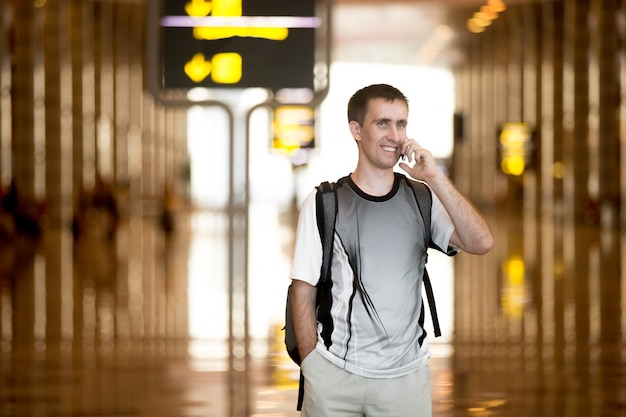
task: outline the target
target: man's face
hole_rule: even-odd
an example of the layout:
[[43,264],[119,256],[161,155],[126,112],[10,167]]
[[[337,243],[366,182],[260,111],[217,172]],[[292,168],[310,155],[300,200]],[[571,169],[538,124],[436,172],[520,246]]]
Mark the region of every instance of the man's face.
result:
[[406,129],[408,114],[408,108],[402,101],[396,100],[392,102],[381,99],[375,99],[370,101],[362,126],[355,121],[350,122],[350,128],[354,138],[359,144],[359,153],[360,163],[366,163],[376,168],[383,169],[392,168],[397,162],[401,154],[401,145],[407,140]]

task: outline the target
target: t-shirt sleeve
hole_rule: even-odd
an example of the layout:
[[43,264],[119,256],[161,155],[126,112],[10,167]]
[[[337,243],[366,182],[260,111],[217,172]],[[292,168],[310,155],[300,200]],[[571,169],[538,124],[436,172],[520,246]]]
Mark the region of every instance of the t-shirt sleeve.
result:
[[455,229],[454,225],[445,208],[434,192],[432,193],[433,199],[431,214],[431,240],[445,253],[450,256],[456,255],[460,250],[460,249],[450,245],[450,238]]
[[304,200],[300,213],[296,235],[294,254],[290,278],[304,281],[314,286],[316,285],[319,279],[322,260],[322,246],[316,218],[316,190],[313,190]]

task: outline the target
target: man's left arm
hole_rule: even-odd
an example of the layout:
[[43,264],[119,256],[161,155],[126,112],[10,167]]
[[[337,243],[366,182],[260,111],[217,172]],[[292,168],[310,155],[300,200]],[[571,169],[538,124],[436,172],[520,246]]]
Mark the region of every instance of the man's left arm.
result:
[[428,184],[440,200],[448,213],[454,225],[455,229],[450,238],[450,244],[466,252],[474,254],[485,254],[494,246],[494,239],[489,227],[484,219],[473,205],[464,197],[459,192],[445,175],[444,173],[440,173],[437,177],[429,180]]
[[408,140],[403,146],[403,153],[408,156],[410,162],[415,161],[412,167],[403,161],[399,166],[414,178],[425,181],[437,196],[448,213],[456,229],[450,237],[450,244],[466,252],[474,254],[485,254],[494,246],[494,239],[487,223],[477,210],[454,186],[447,177],[438,167],[430,152],[420,146],[413,140]]

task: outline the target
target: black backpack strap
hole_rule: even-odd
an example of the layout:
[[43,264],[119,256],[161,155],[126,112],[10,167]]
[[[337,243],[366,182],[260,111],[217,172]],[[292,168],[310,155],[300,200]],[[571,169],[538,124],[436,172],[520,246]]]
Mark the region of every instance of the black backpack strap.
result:
[[298,394],[297,407],[297,411],[301,411],[302,409],[303,400],[304,394],[304,378],[301,370],[300,369],[299,383]]
[[[430,231],[431,221],[432,195],[429,187],[425,184],[421,182],[411,180],[405,177],[412,189],[419,209],[423,219],[425,233],[424,233],[426,249],[435,246],[431,240],[431,229]],[[424,270],[423,279],[434,329],[435,338],[441,336],[441,332],[435,302],[434,294],[428,272],[425,265]],[[428,254],[426,254],[426,263],[428,259]]]
[[317,187],[316,200],[317,220],[323,251],[323,255],[320,278],[321,283],[329,282],[330,274],[330,268],[332,256],[334,237],[335,222],[337,211],[337,204],[336,187],[335,183],[323,182]]
[[[337,211],[336,183],[326,182],[321,183],[317,188],[316,199],[316,213],[318,229],[321,239],[323,252],[321,269],[320,274],[320,284],[324,284],[328,282],[330,278],[331,265],[333,248],[335,222]],[[298,392],[297,411],[301,411],[303,402],[304,392],[304,378],[302,372],[300,371],[299,387]]]

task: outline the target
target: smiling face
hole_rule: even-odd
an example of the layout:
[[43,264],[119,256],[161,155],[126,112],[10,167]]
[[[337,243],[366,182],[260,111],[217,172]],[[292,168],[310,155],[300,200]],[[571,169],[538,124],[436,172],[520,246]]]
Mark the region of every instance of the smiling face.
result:
[[392,168],[397,162],[401,154],[401,145],[407,140],[406,129],[408,114],[408,106],[400,100],[389,101],[381,98],[377,98],[369,101],[362,125],[354,120],[350,122],[350,130],[359,147],[359,167],[364,168],[369,168],[377,170],[387,170]]

